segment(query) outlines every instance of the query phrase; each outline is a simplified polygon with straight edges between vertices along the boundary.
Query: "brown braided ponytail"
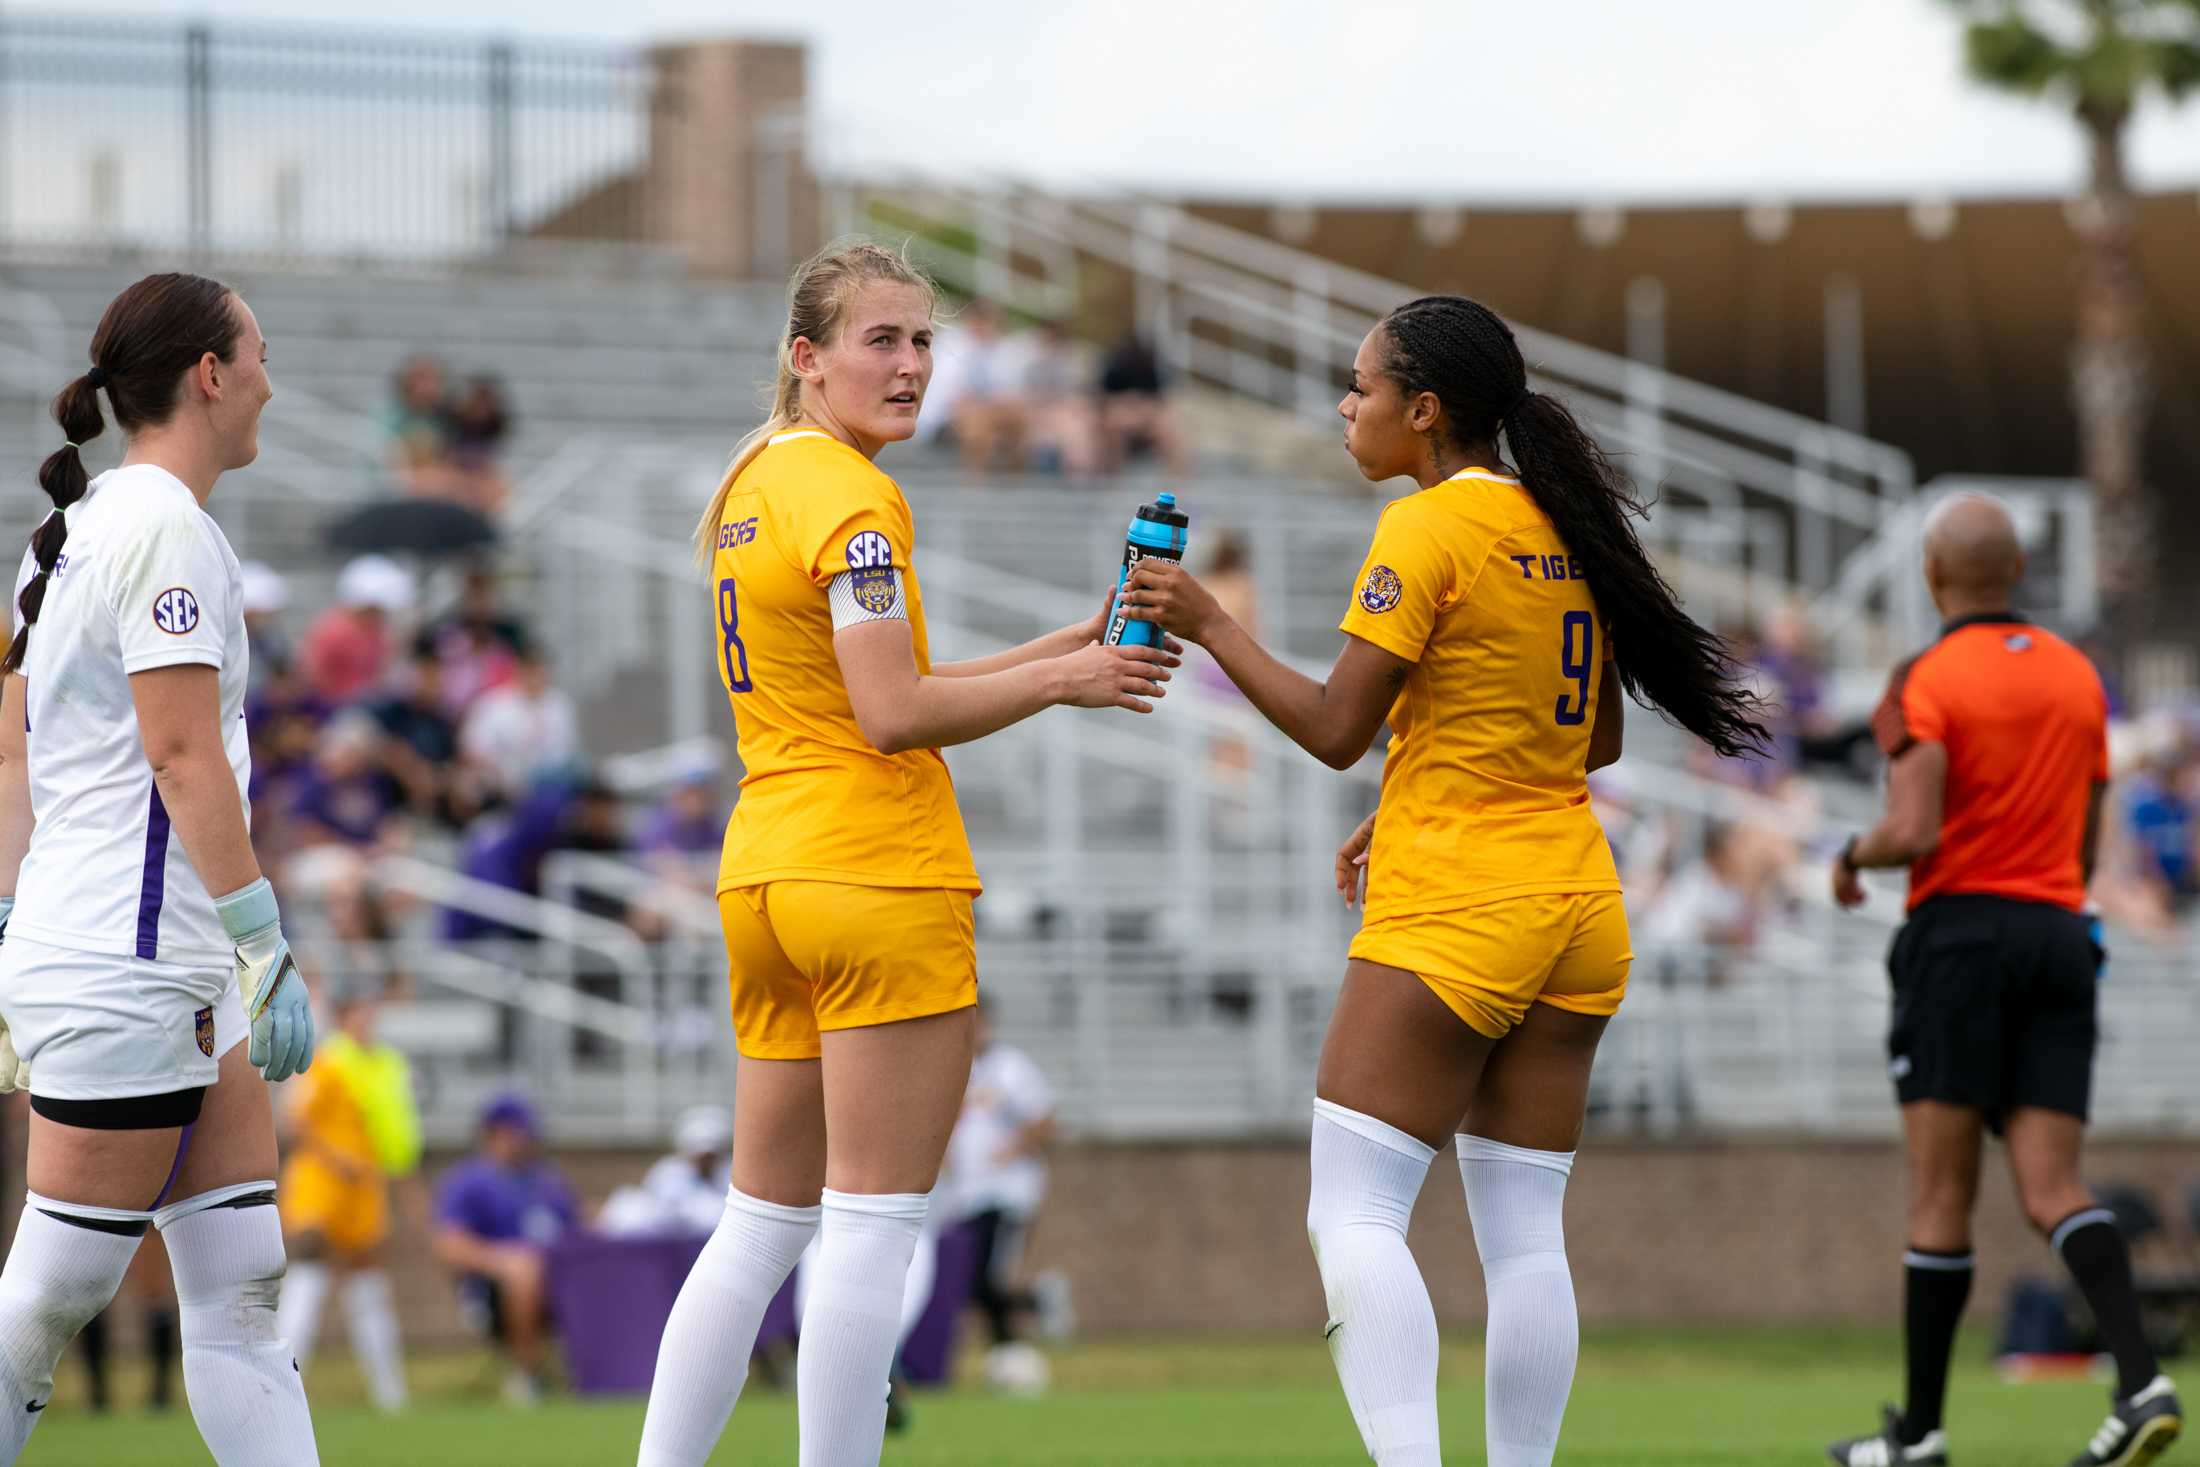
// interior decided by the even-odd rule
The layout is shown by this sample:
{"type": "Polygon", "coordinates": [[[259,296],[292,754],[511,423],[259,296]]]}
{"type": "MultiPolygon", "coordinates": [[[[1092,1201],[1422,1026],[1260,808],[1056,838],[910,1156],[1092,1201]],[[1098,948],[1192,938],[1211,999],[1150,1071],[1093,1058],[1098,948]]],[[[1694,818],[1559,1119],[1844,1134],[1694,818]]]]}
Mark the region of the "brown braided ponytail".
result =
{"type": "Polygon", "coordinates": [[[175,410],[183,374],[211,353],[226,363],[231,359],[242,331],[230,288],[218,282],[190,274],[170,273],[147,276],[121,292],[105,310],[90,344],[91,369],[64,387],[50,404],[66,442],[41,463],[37,480],[54,507],[30,540],[37,570],[17,600],[19,629],[0,664],[0,673],[21,671],[31,628],[40,614],[49,581],[59,563],[67,534],[66,510],[84,497],[89,483],[80,448],[105,432],[98,392],[105,388],[118,424],[126,434],[166,422],[175,410]]]}

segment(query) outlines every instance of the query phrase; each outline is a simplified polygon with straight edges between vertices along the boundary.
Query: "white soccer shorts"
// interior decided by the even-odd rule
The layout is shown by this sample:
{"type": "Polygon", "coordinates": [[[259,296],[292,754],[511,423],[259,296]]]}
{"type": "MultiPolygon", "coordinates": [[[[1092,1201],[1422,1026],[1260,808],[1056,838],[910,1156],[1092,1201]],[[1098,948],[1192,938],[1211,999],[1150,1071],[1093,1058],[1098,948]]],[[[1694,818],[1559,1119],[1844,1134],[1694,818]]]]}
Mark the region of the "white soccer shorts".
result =
{"type": "Polygon", "coordinates": [[[95,1100],[156,1095],[214,1085],[221,1057],[249,1033],[231,970],[184,967],[157,961],[64,949],[12,936],[0,942],[0,1007],[20,1059],[30,1068],[32,1094],[56,1100],[95,1100]]]}

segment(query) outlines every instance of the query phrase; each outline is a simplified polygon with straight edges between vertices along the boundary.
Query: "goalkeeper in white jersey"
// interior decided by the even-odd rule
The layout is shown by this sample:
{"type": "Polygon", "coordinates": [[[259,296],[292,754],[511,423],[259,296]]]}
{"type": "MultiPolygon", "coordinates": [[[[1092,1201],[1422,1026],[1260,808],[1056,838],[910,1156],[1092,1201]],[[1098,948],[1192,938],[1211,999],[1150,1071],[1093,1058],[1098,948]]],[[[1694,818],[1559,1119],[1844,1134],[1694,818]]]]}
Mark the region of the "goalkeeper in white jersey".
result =
{"type": "Polygon", "coordinates": [[[314,1045],[310,1009],[248,831],[249,756],[242,712],[248,673],[239,563],[204,505],[222,474],[254,461],[259,416],[270,396],[263,336],[246,302],[217,281],[167,273],[140,280],[110,303],[89,346],[91,367],[53,400],[64,443],[38,471],[54,508],[36,532],[15,589],[15,633],[0,673],[0,1089],[29,1089],[28,1197],[0,1279],[0,1467],[14,1463],[50,1401],[53,1369],[70,1337],[112,1298],[148,1227],[162,1232],[176,1279],[187,1395],[201,1435],[219,1467],[297,1467],[318,1462],[302,1381],[275,1325],[285,1259],[275,1201],[276,1141],[268,1085],[308,1066],[314,1045]],[[87,482],[79,448],[104,430],[102,391],[127,439],[123,466],[87,482]]]}

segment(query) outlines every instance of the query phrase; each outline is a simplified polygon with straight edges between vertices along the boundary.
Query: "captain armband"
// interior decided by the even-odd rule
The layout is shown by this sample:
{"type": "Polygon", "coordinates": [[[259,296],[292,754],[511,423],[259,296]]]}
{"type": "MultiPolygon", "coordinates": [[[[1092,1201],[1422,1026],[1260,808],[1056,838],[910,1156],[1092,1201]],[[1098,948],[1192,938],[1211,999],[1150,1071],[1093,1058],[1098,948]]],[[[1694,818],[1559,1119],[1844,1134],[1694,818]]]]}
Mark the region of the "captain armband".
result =
{"type": "Polygon", "coordinates": [[[852,569],[835,575],[828,584],[833,629],[837,631],[870,621],[909,620],[900,569],[889,565],[852,569]]]}

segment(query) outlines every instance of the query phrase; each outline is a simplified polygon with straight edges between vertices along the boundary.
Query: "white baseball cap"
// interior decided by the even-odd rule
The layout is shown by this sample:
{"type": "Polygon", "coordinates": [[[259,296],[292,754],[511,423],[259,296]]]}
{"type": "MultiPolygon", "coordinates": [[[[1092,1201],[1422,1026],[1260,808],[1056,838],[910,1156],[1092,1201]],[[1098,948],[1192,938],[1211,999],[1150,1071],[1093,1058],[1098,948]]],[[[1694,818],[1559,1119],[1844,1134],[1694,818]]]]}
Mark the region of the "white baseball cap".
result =
{"type": "Polygon", "coordinates": [[[699,1105],[683,1111],[676,1120],[673,1132],[675,1149],[683,1155],[706,1155],[726,1150],[730,1147],[732,1138],[730,1114],[722,1107],[699,1105]]]}
{"type": "Polygon", "coordinates": [[[409,611],[416,600],[413,576],[393,559],[378,554],[357,557],[346,565],[340,576],[337,591],[339,601],[346,605],[377,608],[393,616],[409,611]]]}
{"type": "Polygon", "coordinates": [[[288,585],[281,574],[263,562],[249,561],[241,566],[242,592],[242,608],[247,613],[279,613],[288,606],[288,585]]]}

